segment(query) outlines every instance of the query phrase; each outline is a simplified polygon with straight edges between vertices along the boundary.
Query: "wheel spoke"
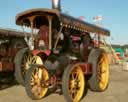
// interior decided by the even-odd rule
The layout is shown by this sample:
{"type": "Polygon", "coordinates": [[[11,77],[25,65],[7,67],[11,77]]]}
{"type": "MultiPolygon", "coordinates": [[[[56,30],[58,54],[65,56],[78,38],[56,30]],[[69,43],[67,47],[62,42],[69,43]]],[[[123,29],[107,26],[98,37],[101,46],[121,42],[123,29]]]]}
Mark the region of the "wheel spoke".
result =
{"type": "Polygon", "coordinates": [[[34,73],[32,73],[32,77],[34,80],[35,76],[34,78],[34,73]]]}
{"type": "Polygon", "coordinates": [[[80,78],[78,72],[76,75],[76,79],[77,81],[81,79],[78,78],[80,78]]]}
{"type": "MultiPolygon", "coordinates": [[[[38,72],[39,76],[38,74],[39,79],[42,79],[42,74],[44,74],[46,74],[42,72],[44,71],[39,68],[38,72]]],[[[46,75],[44,75],[44,76],[45,76],[46,75]]]]}
{"type": "Polygon", "coordinates": [[[71,73],[71,80],[74,80],[74,73],[71,73]]]}
{"type": "MultiPolygon", "coordinates": [[[[23,75],[24,77],[26,70],[28,70],[30,66],[28,65],[33,64],[37,64],[35,63],[40,64],[42,64],[43,63],[40,57],[38,56],[34,56],[31,54],[25,54],[24,58],[23,56],[23,61],[21,66],[23,75]]],[[[37,73],[38,75],[38,71],[35,71],[37,72],[36,75],[37,73]]],[[[36,69],[38,70],[38,68],[36,69]]]]}
{"type": "Polygon", "coordinates": [[[77,92],[74,87],[70,92],[71,97],[74,99],[77,93],[77,92]]]}
{"type": "Polygon", "coordinates": [[[34,64],[36,63],[37,58],[35,56],[31,59],[31,63],[34,64]]]}
{"type": "Polygon", "coordinates": [[[108,68],[107,56],[106,58],[105,54],[102,54],[98,64],[97,75],[97,77],[99,81],[99,85],[102,90],[103,90],[107,87],[108,79],[108,74],[109,66],[108,68]]]}
{"type": "Polygon", "coordinates": [[[103,55],[102,54],[99,62],[99,64],[102,64],[103,63],[105,59],[103,55]]]}
{"type": "Polygon", "coordinates": [[[31,79],[30,85],[33,86],[35,85],[34,79],[31,79]]]}

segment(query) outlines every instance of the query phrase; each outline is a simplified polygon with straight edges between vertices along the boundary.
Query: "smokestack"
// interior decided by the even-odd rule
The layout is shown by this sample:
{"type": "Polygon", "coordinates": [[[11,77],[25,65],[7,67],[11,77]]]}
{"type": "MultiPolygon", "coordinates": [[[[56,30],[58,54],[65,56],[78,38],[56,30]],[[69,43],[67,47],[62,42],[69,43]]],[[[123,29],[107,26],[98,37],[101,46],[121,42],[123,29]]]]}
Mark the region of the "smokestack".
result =
{"type": "Polygon", "coordinates": [[[54,9],[58,9],[56,10],[61,11],[61,5],[60,0],[52,0],[52,8],[54,9]]]}

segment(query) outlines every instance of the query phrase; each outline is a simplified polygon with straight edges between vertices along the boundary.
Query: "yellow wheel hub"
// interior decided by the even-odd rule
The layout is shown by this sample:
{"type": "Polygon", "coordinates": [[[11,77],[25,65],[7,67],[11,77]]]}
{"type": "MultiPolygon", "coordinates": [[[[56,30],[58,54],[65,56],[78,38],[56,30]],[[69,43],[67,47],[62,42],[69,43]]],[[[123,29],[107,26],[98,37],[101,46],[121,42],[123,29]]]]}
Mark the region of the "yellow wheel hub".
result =
{"type": "Polygon", "coordinates": [[[49,76],[47,71],[44,67],[42,68],[37,68],[39,67],[35,68],[35,69],[32,74],[31,81],[30,86],[31,84],[31,90],[34,96],[38,98],[39,99],[45,96],[48,90],[48,86],[47,82],[49,78],[49,76]]]}
{"type": "Polygon", "coordinates": [[[72,96],[73,102],[77,102],[82,98],[83,94],[84,90],[83,92],[85,86],[85,82],[83,73],[80,66],[76,66],[71,72],[70,76],[69,87],[69,91],[71,98],[72,96]]]}
{"type": "Polygon", "coordinates": [[[99,80],[99,86],[101,90],[105,90],[108,84],[109,80],[109,64],[107,56],[105,53],[102,53],[100,57],[100,60],[99,60],[97,72],[98,72],[97,75],[97,76],[99,80]]]}

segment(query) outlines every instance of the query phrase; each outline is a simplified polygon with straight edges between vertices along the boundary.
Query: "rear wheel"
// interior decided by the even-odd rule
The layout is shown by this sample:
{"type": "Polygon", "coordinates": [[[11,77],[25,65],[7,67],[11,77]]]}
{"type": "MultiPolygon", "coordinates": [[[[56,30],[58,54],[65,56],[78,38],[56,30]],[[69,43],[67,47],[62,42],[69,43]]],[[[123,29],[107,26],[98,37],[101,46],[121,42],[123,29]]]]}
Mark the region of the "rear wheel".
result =
{"type": "Polygon", "coordinates": [[[71,66],[71,65],[67,67],[64,71],[63,77],[62,80],[62,89],[64,96],[67,101],[68,102],[79,102],[83,96],[85,88],[86,83],[84,77],[84,75],[80,66],[76,64],[77,65],[71,66]]]}
{"type": "Polygon", "coordinates": [[[31,99],[35,100],[43,98],[47,93],[48,89],[48,84],[49,76],[48,72],[44,66],[31,66],[31,68],[26,72],[25,81],[25,88],[28,95],[31,99]]]}
{"type": "Polygon", "coordinates": [[[43,64],[43,62],[40,56],[36,55],[32,55],[31,52],[30,54],[27,48],[23,48],[25,49],[21,49],[17,54],[15,58],[15,78],[18,83],[24,86],[25,81],[24,80],[26,79],[24,79],[26,71],[30,68],[30,64],[43,64]]]}
{"type": "Polygon", "coordinates": [[[100,49],[93,49],[90,54],[89,57],[88,62],[92,64],[93,70],[93,74],[89,80],[88,82],[89,82],[90,89],[94,91],[105,91],[107,89],[109,82],[109,62],[107,56],[107,54],[105,53],[106,52],[100,49]]]}

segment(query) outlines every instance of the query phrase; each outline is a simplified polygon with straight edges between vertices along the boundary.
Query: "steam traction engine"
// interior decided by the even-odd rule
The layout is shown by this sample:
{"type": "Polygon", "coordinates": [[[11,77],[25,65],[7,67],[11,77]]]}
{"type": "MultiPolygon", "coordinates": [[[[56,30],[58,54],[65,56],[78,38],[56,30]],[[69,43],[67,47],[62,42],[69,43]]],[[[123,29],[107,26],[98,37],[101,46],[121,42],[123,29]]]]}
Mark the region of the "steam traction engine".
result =
{"type": "MultiPolygon", "coordinates": [[[[53,5],[53,9],[34,9],[23,12],[17,15],[16,20],[16,24],[22,26],[30,27],[32,31],[30,39],[28,39],[29,44],[29,49],[23,49],[18,52],[15,62],[16,68],[16,77],[18,82],[25,86],[26,91],[29,97],[33,99],[38,99],[42,98],[51,92],[54,92],[60,90],[64,96],[67,102],[77,102],[81,100],[87,89],[87,83],[89,84],[89,88],[94,91],[104,91],[108,87],[109,79],[109,65],[106,52],[93,43],[93,40],[90,35],[92,33],[99,37],[100,35],[109,36],[110,32],[107,30],[88,23],[80,20],[68,15],[61,13],[61,9],[59,5],[53,5]],[[38,32],[36,35],[34,31],[38,32]]],[[[60,4],[60,2],[57,3],[60,4]]]]}
{"type": "MultiPolygon", "coordinates": [[[[24,32],[14,31],[16,30],[6,29],[0,28],[0,83],[7,83],[13,80],[14,80],[14,75],[13,77],[14,71],[14,61],[16,53],[21,49],[27,47],[27,44],[24,39],[25,36],[22,33],[24,32]]],[[[26,36],[28,36],[29,38],[29,36],[26,32],[26,36]]]]}

